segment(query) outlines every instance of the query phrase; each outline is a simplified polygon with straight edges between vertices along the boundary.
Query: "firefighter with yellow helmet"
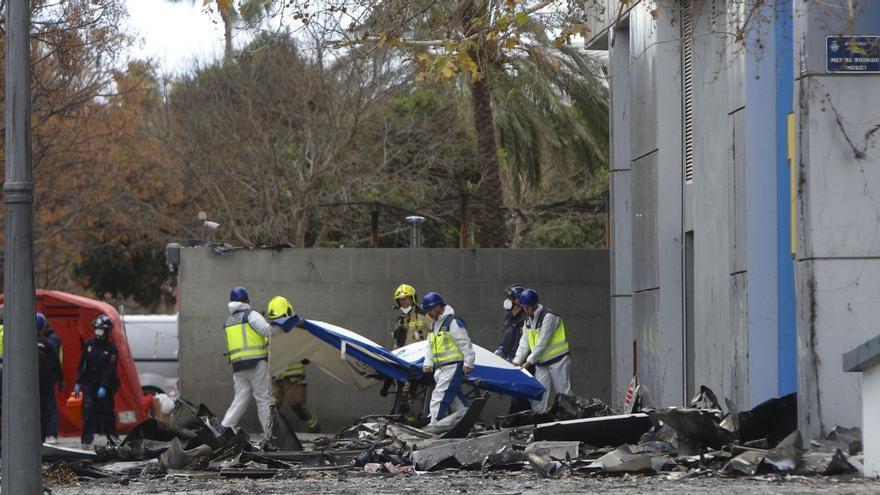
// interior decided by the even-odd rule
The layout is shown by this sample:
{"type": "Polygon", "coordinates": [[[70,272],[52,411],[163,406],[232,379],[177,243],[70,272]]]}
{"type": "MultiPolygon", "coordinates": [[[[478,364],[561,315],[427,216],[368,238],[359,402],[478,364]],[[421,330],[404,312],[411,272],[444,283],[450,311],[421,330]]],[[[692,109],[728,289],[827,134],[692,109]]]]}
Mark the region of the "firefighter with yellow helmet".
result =
{"type": "Polygon", "coordinates": [[[540,303],[538,293],[532,289],[525,289],[518,295],[517,304],[523,308],[526,317],[518,349],[513,364],[532,371],[536,379],[544,386],[545,391],[540,401],[531,401],[532,409],[538,413],[545,413],[549,408],[549,397],[551,386],[559,394],[572,394],[569,367],[571,360],[562,317],[540,303]]]}
{"type": "MultiPolygon", "coordinates": [[[[305,366],[309,363],[307,359],[293,364],[283,371],[272,377],[272,390],[277,410],[281,413],[283,404],[289,404],[297,417],[305,426],[306,430],[311,433],[319,433],[321,429],[318,417],[307,405],[307,387],[305,366]]],[[[286,320],[297,317],[292,305],[284,296],[276,296],[268,303],[266,315],[268,319],[274,323],[284,326],[286,320]]]]}
{"type": "MultiPolygon", "coordinates": [[[[431,319],[425,315],[417,303],[417,294],[415,288],[411,285],[405,283],[398,286],[393,293],[394,306],[399,312],[392,335],[392,349],[396,349],[425,339],[432,323],[431,319]]],[[[393,413],[405,415],[405,419],[412,422],[419,418],[414,404],[418,391],[419,384],[413,382],[397,383],[399,392],[393,413]]]]}
{"type": "Polygon", "coordinates": [[[401,284],[395,291],[393,297],[396,309],[400,311],[392,334],[393,344],[392,348],[396,349],[425,339],[432,321],[422,311],[415,302],[418,298],[413,286],[406,284],[401,284]]]}

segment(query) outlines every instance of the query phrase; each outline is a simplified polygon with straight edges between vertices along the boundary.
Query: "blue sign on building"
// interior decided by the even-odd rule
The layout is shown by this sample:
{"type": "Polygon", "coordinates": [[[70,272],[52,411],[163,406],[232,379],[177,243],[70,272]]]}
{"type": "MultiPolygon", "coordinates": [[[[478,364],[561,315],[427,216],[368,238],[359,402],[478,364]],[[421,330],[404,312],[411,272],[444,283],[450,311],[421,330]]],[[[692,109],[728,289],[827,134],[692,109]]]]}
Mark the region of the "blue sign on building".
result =
{"type": "Polygon", "coordinates": [[[826,36],[826,72],[831,73],[880,73],[880,36],[826,36]]]}

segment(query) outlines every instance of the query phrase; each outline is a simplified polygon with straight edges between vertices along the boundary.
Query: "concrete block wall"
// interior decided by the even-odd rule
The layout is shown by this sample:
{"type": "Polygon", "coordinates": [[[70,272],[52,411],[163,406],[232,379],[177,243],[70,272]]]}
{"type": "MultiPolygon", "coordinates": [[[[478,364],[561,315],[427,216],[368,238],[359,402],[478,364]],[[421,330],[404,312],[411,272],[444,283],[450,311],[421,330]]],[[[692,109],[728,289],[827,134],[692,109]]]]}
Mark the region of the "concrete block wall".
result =
{"type": "MultiPolygon", "coordinates": [[[[880,229],[880,147],[865,136],[880,123],[880,74],[831,74],[825,72],[825,36],[880,34],[880,2],[860,2],[854,5],[842,0],[830,0],[822,3],[796,2],[794,15],[796,68],[797,182],[798,396],[799,428],[806,439],[828,432],[835,426],[858,426],[872,418],[862,417],[861,375],[843,371],[842,354],[878,335],[877,324],[880,313],[876,301],[880,283],[880,251],[877,233],[880,229]],[[847,19],[850,7],[854,8],[855,19],[847,19]],[[855,148],[864,147],[860,155],[855,148]]],[[[876,416],[876,404],[864,408],[876,416]]]]}
{"type": "MultiPolygon", "coordinates": [[[[498,344],[503,320],[503,289],[514,282],[538,289],[543,302],[564,316],[573,354],[572,377],[576,394],[610,400],[611,374],[609,253],[605,250],[505,249],[464,250],[454,249],[327,249],[239,250],[223,257],[203,248],[183,248],[179,273],[180,301],[180,369],[182,394],[191,401],[204,402],[217,414],[223,414],[232,397],[232,372],[223,355],[225,348],[222,325],[227,315],[228,291],[234,284],[248,287],[255,308],[262,310],[273,295],[287,295],[300,315],[346,327],[384,345],[390,345],[390,333],[397,315],[391,299],[393,290],[402,282],[413,283],[420,295],[430,290],[438,290],[467,322],[474,342],[493,351],[498,344]]],[[[358,392],[340,384],[316,368],[308,368],[309,400],[327,429],[336,429],[363,415],[389,412],[392,398],[380,398],[378,387],[358,392]]],[[[258,432],[253,404],[243,426],[258,432]]],[[[508,400],[495,400],[494,412],[503,412],[508,400]]]]}

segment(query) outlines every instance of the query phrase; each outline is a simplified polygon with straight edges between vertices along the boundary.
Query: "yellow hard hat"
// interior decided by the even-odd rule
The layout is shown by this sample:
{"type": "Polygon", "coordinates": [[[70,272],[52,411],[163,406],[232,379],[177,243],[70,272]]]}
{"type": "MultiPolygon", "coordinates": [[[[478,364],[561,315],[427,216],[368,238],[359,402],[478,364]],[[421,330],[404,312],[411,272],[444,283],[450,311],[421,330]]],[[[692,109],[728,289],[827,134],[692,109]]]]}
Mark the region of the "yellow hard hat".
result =
{"type": "Polygon", "coordinates": [[[402,284],[395,290],[393,298],[395,302],[408,296],[412,298],[414,302],[416,299],[416,293],[415,289],[410,285],[406,284],[402,284]]]}
{"type": "Polygon", "coordinates": [[[294,308],[286,298],[282,296],[276,296],[268,302],[267,311],[267,317],[270,319],[274,319],[286,316],[293,316],[295,313],[294,308]]]}

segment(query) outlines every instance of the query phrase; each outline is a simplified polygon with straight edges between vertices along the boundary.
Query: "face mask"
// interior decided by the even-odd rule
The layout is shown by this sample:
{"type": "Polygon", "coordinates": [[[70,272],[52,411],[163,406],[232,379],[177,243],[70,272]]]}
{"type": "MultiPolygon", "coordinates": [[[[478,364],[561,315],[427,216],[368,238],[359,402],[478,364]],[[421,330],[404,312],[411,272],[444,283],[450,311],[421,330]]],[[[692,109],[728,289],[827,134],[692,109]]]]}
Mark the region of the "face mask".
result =
{"type": "Polygon", "coordinates": [[[400,309],[403,315],[406,315],[410,313],[413,307],[411,306],[405,308],[401,307],[400,309]]]}
{"type": "Polygon", "coordinates": [[[508,311],[512,310],[513,306],[513,302],[509,299],[505,299],[503,303],[503,306],[504,310],[508,311]]]}
{"type": "Polygon", "coordinates": [[[104,336],[104,330],[102,329],[95,329],[95,333],[96,337],[101,338],[104,336]]]}

